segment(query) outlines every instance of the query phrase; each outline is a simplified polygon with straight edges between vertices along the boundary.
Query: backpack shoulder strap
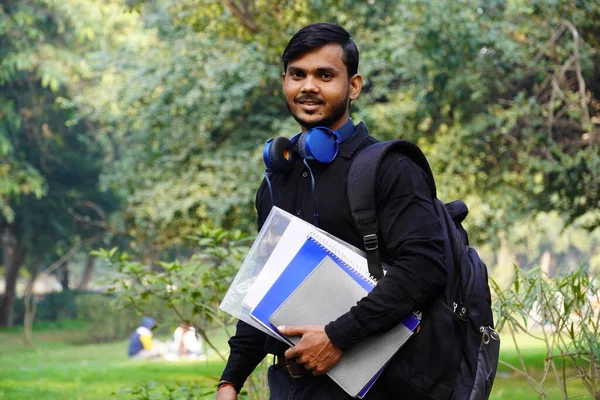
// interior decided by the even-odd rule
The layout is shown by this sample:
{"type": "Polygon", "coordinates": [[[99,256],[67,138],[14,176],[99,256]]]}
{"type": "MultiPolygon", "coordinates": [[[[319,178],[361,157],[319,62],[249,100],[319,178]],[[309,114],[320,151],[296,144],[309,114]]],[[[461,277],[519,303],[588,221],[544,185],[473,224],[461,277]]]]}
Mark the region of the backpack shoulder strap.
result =
{"type": "Polygon", "coordinates": [[[430,189],[433,197],[436,198],[436,190],[432,172],[424,154],[416,144],[403,140],[394,140],[372,144],[361,151],[352,162],[349,170],[347,182],[347,196],[355,225],[363,239],[364,248],[367,254],[367,258],[370,274],[378,281],[383,275],[379,252],[378,225],[376,211],[376,185],[378,181],[378,171],[382,161],[389,151],[405,155],[418,165],[428,176],[430,189]]]}

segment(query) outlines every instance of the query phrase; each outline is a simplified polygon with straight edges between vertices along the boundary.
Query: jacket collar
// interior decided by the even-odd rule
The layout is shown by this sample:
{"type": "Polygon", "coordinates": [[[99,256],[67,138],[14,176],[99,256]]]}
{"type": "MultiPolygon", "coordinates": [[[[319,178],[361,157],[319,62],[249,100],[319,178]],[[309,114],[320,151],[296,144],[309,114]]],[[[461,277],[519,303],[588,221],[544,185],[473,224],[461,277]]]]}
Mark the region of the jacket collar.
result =
{"type": "Polygon", "coordinates": [[[338,155],[339,156],[350,159],[356,152],[365,139],[369,138],[369,133],[367,128],[364,122],[360,122],[360,123],[356,125],[353,135],[348,139],[341,143],[340,148],[338,155]]]}

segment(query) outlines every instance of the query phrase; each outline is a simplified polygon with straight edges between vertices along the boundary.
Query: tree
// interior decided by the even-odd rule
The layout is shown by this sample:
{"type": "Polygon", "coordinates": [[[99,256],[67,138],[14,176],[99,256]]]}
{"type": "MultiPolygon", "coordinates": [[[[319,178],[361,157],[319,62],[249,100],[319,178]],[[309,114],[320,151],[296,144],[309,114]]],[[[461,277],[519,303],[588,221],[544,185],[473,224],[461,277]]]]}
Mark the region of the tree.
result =
{"type": "Polygon", "coordinates": [[[88,123],[75,117],[75,109],[67,103],[72,91],[78,89],[85,74],[86,66],[80,55],[97,45],[92,39],[105,28],[98,24],[103,18],[92,13],[88,19],[81,18],[83,7],[88,6],[97,11],[110,10],[112,5],[100,7],[100,3],[67,1],[58,3],[50,1],[34,1],[0,2],[0,45],[2,49],[0,81],[0,101],[3,117],[0,127],[3,178],[7,185],[0,194],[3,206],[0,216],[3,261],[6,268],[6,286],[0,311],[0,326],[12,325],[12,308],[19,269],[29,253],[34,261],[36,256],[61,252],[57,244],[96,235],[102,228],[97,225],[101,219],[98,210],[110,211],[116,204],[113,195],[99,190],[98,179],[103,155],[90,131],[88,123]]]}
{"type": "Polygon", "coordinates": [[[387,137],[401,135],[419,143],[426,151],[436,171],[442,196],[447,198],[472,196],[481,201],[480,217],[476,224],[480,229],[480,239],[495,240],[498,231],[506,229],[514,222],[540,212],[553,210],[566,214],[571,222],[587,214],[589,230],[598,226],[598,194],[597,165],[599,157],[598,128],[591,123],[598,115],[598,43],[596,38],[600,29],[598,18],[588,18],[600,14],[597,2],[543,1],[529,2],[442,2],[433,9],[422,2],[400,2],[398,8],[402,23],[390,23],[377,32],[367,56],[374,60],[365,75],[374,77],[367,85],[367,92],[376,102],[364,108],[366,120],[389,132],[387,137]]]}
{"type": "Polygon", "coordinates": [[[324,20],[341,23],[353,33],[362,53],[361,69],[366,78],[363,94],[354,106],[356,118],[365,120],[378,138],[403,137],[420,143],[435,169],[442,198],[477,198],[473,222],[478,239],[492,241],[516,221],[542,211],[566,212],[571,222],[585,216],[590,230],[599,224],[592,211],[598,208],[598,129],[591,123],[597,116],[598,81],[598,19],[584,17],[599,14],[600,7],[593,2],[538,0],[532,3],[444,1],[432,8],[419,1],[303,1],[293,2],[188,0],[184,1],[141,1],[136,6],[145,25],[130,42],[122,43],[116,52],[104,53],[94,67],[97,85],[92,94],[77,99],[110,145],[110,165],[103,175],[103,183],[127,200],[123,215],[139,252],[162,251],[180,243],[204,221],[252,230],[253,192],[262,176],[261,149],[268,137],[294,134],[297,126],[288,115],[281,98],[279,56],[288,38],[303,24],[324,20]]]}

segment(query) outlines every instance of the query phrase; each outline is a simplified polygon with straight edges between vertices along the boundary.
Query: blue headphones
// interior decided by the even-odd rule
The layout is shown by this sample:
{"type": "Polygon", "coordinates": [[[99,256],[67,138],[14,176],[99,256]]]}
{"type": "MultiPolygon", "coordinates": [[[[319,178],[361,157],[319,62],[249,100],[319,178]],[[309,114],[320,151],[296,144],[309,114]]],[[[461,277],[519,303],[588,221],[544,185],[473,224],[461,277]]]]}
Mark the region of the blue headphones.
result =
{"type": "Polygon", "coordinates": [[[340,144],[354,133],[354,124],[350,118],[342,127],[334,131],[326,127],[320,126],[298,134],[290,139],[284,137],[280,137],[269,139],[266,144],[263,151],[263,158],[267,171],[282,172],[287,172],[291,171],[294,160],[294,156],[293,147],[297,142],[297,150],[300,156],[304,160],[315,160],[321,163],[330,163],[335,159],[339,152],[340,144]]]}

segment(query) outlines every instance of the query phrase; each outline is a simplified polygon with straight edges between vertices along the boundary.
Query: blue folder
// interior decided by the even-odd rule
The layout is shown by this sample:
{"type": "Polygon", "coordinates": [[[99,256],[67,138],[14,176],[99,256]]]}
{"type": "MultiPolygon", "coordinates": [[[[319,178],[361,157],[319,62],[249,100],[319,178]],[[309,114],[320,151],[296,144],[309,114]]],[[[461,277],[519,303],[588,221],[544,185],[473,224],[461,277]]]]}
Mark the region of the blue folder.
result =
{"type": "Polygon", "coordinates": [[[369,292],[373,289],[375,285],[366,279],[352,268],[326,249],[311,237],[309,237],[292,260],[264,296],[258,304],[250,313],[255,320],[281,337],[288,343],[290,342],[279,333],[275,327],[270,323],[269,318],[289,296],[327,256],[331,257],[335,262],[360,284],[363,288],[369,292]]]}

